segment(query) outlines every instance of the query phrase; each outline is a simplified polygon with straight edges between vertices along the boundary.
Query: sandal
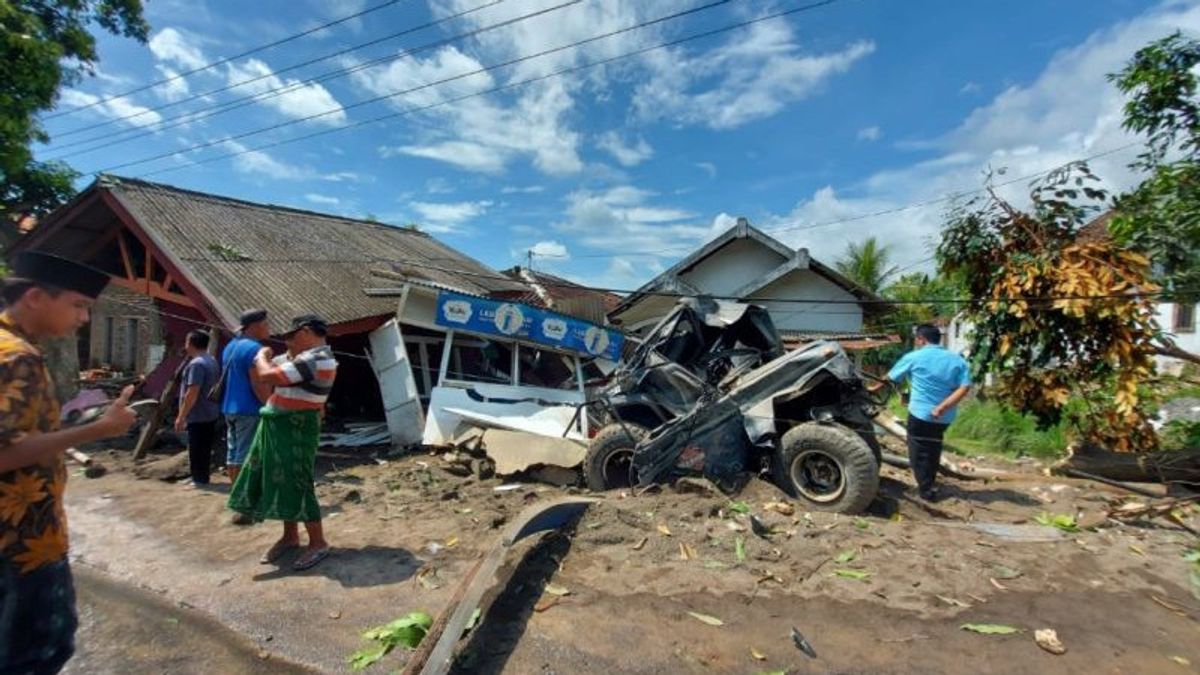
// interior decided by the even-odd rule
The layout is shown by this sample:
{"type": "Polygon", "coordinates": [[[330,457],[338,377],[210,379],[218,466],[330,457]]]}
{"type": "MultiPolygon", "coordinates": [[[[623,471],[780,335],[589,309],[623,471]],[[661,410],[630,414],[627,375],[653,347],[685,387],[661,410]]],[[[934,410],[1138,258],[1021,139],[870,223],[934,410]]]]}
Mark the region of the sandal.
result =
{"type": "Polygon", "coordinates": [[[277,541],[260,559],[260,564],[270,564],[275,562],[292,550],[299,548],[299,542],[291,542],[277,541]]]}
{"type": "Polygon", "coordinates": [[[330,555],[330,548],[326,547],[315,551],[308,551],[293,563],[292,568],[295,571],[302,571],[310,569],[314,567],[330,555]]]}

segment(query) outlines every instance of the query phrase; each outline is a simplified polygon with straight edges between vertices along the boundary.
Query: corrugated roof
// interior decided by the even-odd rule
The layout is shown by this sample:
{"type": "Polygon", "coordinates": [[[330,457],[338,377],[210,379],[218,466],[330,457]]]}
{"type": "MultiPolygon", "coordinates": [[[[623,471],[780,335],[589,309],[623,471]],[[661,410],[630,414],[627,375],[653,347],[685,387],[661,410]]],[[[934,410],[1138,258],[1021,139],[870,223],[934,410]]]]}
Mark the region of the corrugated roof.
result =
{"type": "Polygon", "coordinates": [[[193,276],[194,280],[229,317],[249,307],[263,307],[272,314],[272,329],[282,329],[290,316],[316,311],[333,324],[392,313],[396,309],[394,299],[367,296],[362,289],[379,284],[371,275],[371,268],[390,269],[407,277],[476,294],[525,291],[529,289],[420,231],[280,206],[260,204],[133,179],[105,177],[99,187],[109,189],[134,218],[193,276]]]}
{"type": "Polygon", "coordinates": [[[555,275],[518,266],[502,271],[506,276],[516,281],[524,283],[532,289],[516,299],[522,303],[553,309],[564,314],[602,325],[607,324],[607,315],[620,304],[621,298],[613,293],[585,286],[555,275]]]}
{"type": "Polygon", "coordinates": [[[1103,243],[1109,240],[1111,236],[1108,230],[1108,226],[1112,219],[1115,215],[1115,211],[1110,209],[1083,226],[1079,230],[1076,234],[1076,242],[1083,244],[1099,243],[1103,243]]]}

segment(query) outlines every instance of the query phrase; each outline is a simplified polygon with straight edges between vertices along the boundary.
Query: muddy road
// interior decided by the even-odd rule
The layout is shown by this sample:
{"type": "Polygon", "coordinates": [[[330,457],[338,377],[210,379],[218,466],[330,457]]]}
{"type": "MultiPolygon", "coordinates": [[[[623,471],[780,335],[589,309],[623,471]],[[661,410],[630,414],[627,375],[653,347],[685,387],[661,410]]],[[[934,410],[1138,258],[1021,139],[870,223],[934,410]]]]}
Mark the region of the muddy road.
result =
{"type": "MultiPolygon", "coordinates": [[[[1194,597],[1183,555],[1198,542],[1193,535],[1162,520],[1118,524],[1104,514],[1132,497],[1085,482],[1051,479],[1024,465],[1005,481],[946,483],[947,499],[932,507],[913,500],[907,475],[888,469],[878,507],[862,518],[808,512],[767,483],[753,481],[734,498],[705,490],[664,488],[640,495],[607,494],[568,531],[521,544],[499,576],[508,584],[484,600],[485,622],[463,641],[459,673],[942,673],[977,672],[1194,673],[1200,661],[1200,599],[1194,597]],[[1083,530],[1069,534],[1034,522],[1040,513],[1073,514],[1083,530]],[[1038,648],[1034,631],[1054,628],[1068,651],[1057,656],[1038,648]],[[1002,624],[1016,632],[990,636],[962,629],[963,624],[1002,624]],[[795,626],[819,655],[814,660],[795,649],[789,633],[795,626]],[[749,524],[753,513],[770,531],[759,537],[749,524]]],[[[364,645],[361,632],[419,609],[435,615],[445,607],[458,583],[510,521],[527,506],[574,490],[534,484],[505,487],[500,479],[479,480],[445,471],[436,456],[411,456],[382,465],[343,458],[323,458],[318,489],[335,555],[304,574],[256,562],[278,534],[275,526],[233,527],[220,490],[200,491],[153,479],[138,480],[119,454],[101,458],[113,469],[99,479],[73,478],[67,492],[74,557],[106,578],[151,591],[168,609],[211,618],[221,630],[191,632],[241,666],[229,672],[276,672],[285,659],[324,672],[349,672],[348,656],[364,645]]],[[[189,671],[194,661],[170,662],[212,647],[163,652],[130,650],[129,644],[156,645],[176,624],[159,618],[143,622],[154,635],[107,629],[102,621],[80,634],[83,659],[121,652],[138,662],[122,672],[222,672],[226,669],[189,671]]],[[[368,672],[392,672],[404,666],[406,653],[398,649],[368,672]]],[[[1200,508],[1181,514],[1193,527],[1200,526],[1200,508]]]]}

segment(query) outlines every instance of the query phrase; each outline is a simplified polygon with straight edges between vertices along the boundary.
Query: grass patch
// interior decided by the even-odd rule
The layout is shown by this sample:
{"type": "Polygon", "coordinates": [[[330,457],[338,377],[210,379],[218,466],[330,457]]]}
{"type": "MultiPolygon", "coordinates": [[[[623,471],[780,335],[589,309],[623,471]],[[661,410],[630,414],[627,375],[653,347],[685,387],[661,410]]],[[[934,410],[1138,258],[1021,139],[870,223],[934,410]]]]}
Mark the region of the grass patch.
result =
{"type": "MultiPolygon", "coordinates": [[[[947,449],[970,455],[999,455],[1007,457],[1031,457],[1051,459],[1063,456],[1068,442],[1063,423],[1046,430],[1038,431],[1034,418],[992,401],[982,401],[972,398],[961,405],[956,418],[946,434],[947,449]]],[[[889,409],[902,419],[908,415],[897,398],[889,403],[889,409]]]]}

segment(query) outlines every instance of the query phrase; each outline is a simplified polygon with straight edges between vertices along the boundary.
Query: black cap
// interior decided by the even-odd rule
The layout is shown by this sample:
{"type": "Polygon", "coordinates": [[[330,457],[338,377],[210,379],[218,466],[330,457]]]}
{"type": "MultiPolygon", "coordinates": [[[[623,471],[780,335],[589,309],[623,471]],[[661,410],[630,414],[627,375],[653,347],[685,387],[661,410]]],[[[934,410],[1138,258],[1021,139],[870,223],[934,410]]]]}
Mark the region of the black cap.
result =
{"type": "Polygon", "coordinates": [[[26,282],[51,286],[59,289],[77,292],[94,299],[98,297],[109,282],[109,275],[97,269],[65,258],[42,252],[29,251],[18,254],[15,258],[11,275],[5,282],[16,283],[26,282]]]}
{"type": "Polygon", "coordinates": [[[243,312],[239,317],[240,327],[245,328],[256,323],[266,320],[268,315],[266,310],[262,309],[251,309],[243,312]]]}
{"type": "Polygon", "coordinates": [[[317,315],[313,314],[308,314],[295,317],[291,320],[291,324],[290,329],[283,333],[283,337],[287,337],[306,327],[312,329],[314,333],[320,336],[325,336],[328,331],[328,324],[324,319],[317,315]]]}

